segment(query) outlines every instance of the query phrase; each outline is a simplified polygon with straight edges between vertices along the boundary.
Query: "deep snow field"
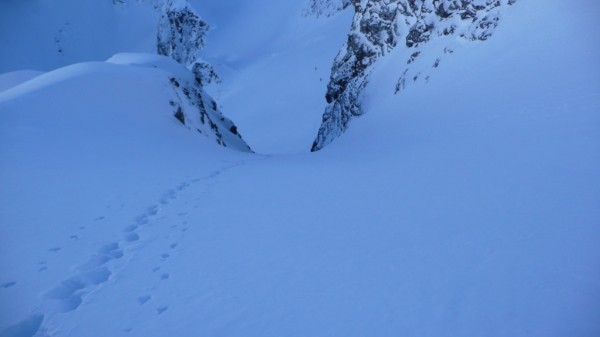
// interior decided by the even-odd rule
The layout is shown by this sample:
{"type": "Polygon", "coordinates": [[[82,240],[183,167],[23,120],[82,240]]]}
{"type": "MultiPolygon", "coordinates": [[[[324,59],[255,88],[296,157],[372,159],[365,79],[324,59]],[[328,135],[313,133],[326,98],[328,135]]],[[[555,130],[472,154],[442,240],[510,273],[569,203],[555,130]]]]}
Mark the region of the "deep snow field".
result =
{"type": "Polygon", "coordinates": [[[172,70],[106,62],[116,51],[143,52],[147,42],[129,48],[125,40],[146,41],[131,30],[120,45],[86,45],[65,59],[19,57],[32,52],[35,44],[7,38],[8,7],[16,1],[0,3],[0,49],[15,51],[0,56],[0,336],[36,337],[81,336],[301,336],[412,336],[418,337],[495,336],[600,336],[600,38],[597,22],[600,5],[590,0],[520,1],[506,11],[493,37],[484,43],[439,39],[430,48],[454,50],[429,77],[394,96],[394,86],[402,69],[396,49],[377,65],[364,95],[365,115],[353,121],[347,133],[316,154],[307,152],[319,126],[331,61],[343,42],[352,16],[348,11],[329,18],[306,17],[299,1],[255,0],[245,2],[194,0],[194,7],[213,27],[203,56],[216,67],[223,81],[207,88],[256,154],[222,148],[182,126],[172,115],[167,77],[172,70]]]}

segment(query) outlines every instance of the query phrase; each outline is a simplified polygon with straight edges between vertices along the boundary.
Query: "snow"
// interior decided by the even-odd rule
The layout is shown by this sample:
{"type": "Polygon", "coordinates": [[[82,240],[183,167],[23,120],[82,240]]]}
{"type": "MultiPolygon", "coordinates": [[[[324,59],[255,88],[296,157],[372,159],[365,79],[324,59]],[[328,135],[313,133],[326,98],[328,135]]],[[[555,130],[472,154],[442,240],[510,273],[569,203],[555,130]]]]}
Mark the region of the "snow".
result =
{"type": "MultiPolygon", "coordinates": [[[[312,33],[296,37],[309,43],[297,56],[285,49],[271,59],[268,47],[263,55],[243,54],[238,69],[223,56],[221,67],[233,69],[219,89],[225,113],[239,99],[236,119],[249,144],[274,155],[251,154],[224,149],[185,129],[171,114],[166,71],[154,57],[122,54],[106,62],[79,63],[44,74],[0,75],[0,120],[0,238],[0,336],[166,336],[597,336],[600,332],[600,248],[600,118],[599,45],[593,5],[584,0],[519,2],[505,13],[492,39],[455,49],[431,75],[393,96],[395,84],[404,67],[391,52],[376,68],[364,95],[366,115],[354,120],[347,132],[324,150],[310,154],[301,137],[319,111],[298,116],[296,143],[262,131],[273,128],[293,129],[275,118],[273,107],[242,109],[254,94],[271,97],[279,85],[256,77],[276,78],[277,72],[317,60],[324,65],[338,47],[322,42],[328,51],[318,57],[319,44],[312,33]]],[[[343,31],[349,17],[305,18],[343,31]]],[[[295,89],[316,107],[315,87],[295,89]]],[[[296,114],[297,100],[290,98],[288,115],[296,114]]],[[[210,23],[210,13],[200,14],[210,23]]]]}
{"type": "Polygon", "coordinates": [[[25,82],[30,80],[30,79],[34,78],[43,73],[38,71],[28,70],[21,70],[19,71],[14,71],[2,74],[0,74],[0,92],[4,91],[25,82]]]}
{"type": "Polygon", "coordinates": [[[265,0],[241,2],[237,1],[215,1],[193,0],[195,8],[203,8],[198,12],[211,26],[203,56],[215,67],[223,83],[216,87],[208,88],[209,93],[218,101],[223,112],[235,121],[245,139],[255,152],[274,154],[297,153],[304,152],[310,147],[319,127],[325,106],[325,94],[333,60],[344,42],[351,23],[352,12],[348,10],[331,17],[314,17],[305,15],[307,3],[300,1],[279,1],[265,0]]]}
{"type": "Polygon", "coordinates": [[[103,1],[89,0],[43,0],[29,1],[5,0],[0,3],[0,44],[4,52],[0,64],[0,74],[12,70],[31,69],[47,71],[78,62],[103,60],[118,52],[151,52],[155,47],[158,15],[151,5],[141,1],[127,1],[122,4],[115,4],[110,0],[103,1]]]}

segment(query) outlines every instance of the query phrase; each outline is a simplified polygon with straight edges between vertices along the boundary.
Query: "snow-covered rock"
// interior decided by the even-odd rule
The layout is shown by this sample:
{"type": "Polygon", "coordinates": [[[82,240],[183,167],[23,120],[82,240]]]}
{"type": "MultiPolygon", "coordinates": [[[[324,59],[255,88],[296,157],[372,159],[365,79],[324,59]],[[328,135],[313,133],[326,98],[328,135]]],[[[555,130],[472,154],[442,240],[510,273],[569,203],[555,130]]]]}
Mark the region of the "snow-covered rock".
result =
{"type": "Polygon", "coordinates": [[[122,51],[150,53],[157,52],[178,62],[181,66],[164,58],[138,54],[121,54],[111,58],[108,62],[141,65],[162,69],[166,67],[178,75],[170,77],[169,82],[174,96],[170,101],[173,112],[187,127],[201,133],[219,144],[246,151],[251,150],[240,136],[235,125],[220,112],[215,101],[204,92],[203,85],[217,78],[212,67],[200,59],[199,53],[204,45],[204,39],[209,27],[185,0],[170,0],[165,2],[156,0],[99,2],[88,0],[58,0],[54,7],[44,2],[18,3],[7,2],[0,3],[0,48],[13,51],[4,55],[0,64],[0,72],[9,70],[13,72],[19,70],[22,77],[26,75],[21,69],[49,70],[84,61],[100,61],[122,51]],[[39,43],[31,44],[33,38],[39,43]]]}
{"type": "MultiPolygon", "coordinates": [[[[507,5],[512,5],[516,0],[398,0],[394,1],[382,0],[352,0],[355,14],[348,40],[336,58],[333,66],[326,96],[327,104],[321,126],[312,147],[312,151],[320,150],[342,134],[347,128],[352,118],[363,114],[360,96],[367,84],[370,73],[377,62],[397,47],[402,50],[394,55],[394,62],[406,63],[396,85],[396,94],[408,84],[409,80],[416,81],[423,75],[420,71],[414,71],[411,65],[416,59],[429,52],[429,42],[441,38],[450,36],[469,41],[485,41],[492,35],[500,20],[500,10],[507,5]]],[[[440,62],[438,58],[430,67],[437,68],[440,62]]],[[[452,53],[454,49],[444,48],[444,53],[452,53]]]]}
{"type": "Polygon", "coordinates": [[[178,121],[189,129],[197,132],[212,140],[220,145],[243,151],[252,151],[242,138],[235,124],[221,113],[216,102],[203,90],[198,78],[181,65],[166,57],[162,56],[146,54],[118,54],[106,61],[109,63],[145,67],[166,70],[171,90],[171,97],[168,104],[172,107],[173,115],[178,121]]]}
{"type": "Polygon", "coordinates": [[[306,13],[310,15],[323,16],[329,16],[333,15],[342,10],[345,9],[351,5],[351,0],[310,0],[306,13]]]}
{"type": "Polygon", "coordinates": [[[188,2],[184,0],[169,0],[164,4],[158,27],[157,40],[157,50],[158,54],[168,56],[192,70],[200,84],[206,84],[218,78],[212,66],[201,60],[199,54],[200,50],[204,47],[204,39],[209,29],[208,24],[203,20],[200,17],[188,2]]]}

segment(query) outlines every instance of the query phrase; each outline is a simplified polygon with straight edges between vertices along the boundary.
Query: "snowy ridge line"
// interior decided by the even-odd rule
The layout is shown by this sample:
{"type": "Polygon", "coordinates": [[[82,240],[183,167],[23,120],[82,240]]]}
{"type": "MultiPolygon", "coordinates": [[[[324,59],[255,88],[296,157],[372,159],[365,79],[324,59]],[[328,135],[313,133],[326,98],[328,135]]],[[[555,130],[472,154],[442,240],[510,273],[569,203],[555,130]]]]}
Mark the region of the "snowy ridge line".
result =
{"type": "MultiPolygon", "coordinates": [[[[133,223],[122,228],[120,232],[121,238],[107,243],[103,245],[87,258],[87,261],[75,267],[73,275],[64,279],[60,284],[47,291],[40,296],[40,307],[26,319],[1,331],[0,336],[37,337],[44,337],[55,336],[43,325],[46,319],[57,314],[67,314],[76,310],[84,304],[84,299],[98,292],[119,274],[132,259],[134,254],[144,248],[144,241],[143,229],[152,226],[164,208],[178,198],[179,194],[192,187],[201,183],[207,183],[213,180],[229,171],[253,161],[267,160],[272,157],[267,155],[257,155],[258,159],[236,161],[212,172],[203,177],[190,179],[182,182],[161,194],[156,203],[149,206],[142,212],[133,216],[133,223]]],[[[138,304],[143,305],[151,299],[152,295],[143,295],[137,298],[138,304]]],[[[155,311],[160,314],[167,310],[169,306],[158,306],[155,311]]],[[[164,261],[172,256],[168,253],[162,253],[160,258],[164,261]]],[[[161,280],[169,278],[168,272],[160,275],[161,280]]],[[[172,243],[169,248],[173,251],[179,243],[172,243]]],[[[188,228],[183,228],[179,231],[179,235],[183,235],[188,228]]],[[[161,268],[155,268],[152,272],[156,272],[161,268]]]]}

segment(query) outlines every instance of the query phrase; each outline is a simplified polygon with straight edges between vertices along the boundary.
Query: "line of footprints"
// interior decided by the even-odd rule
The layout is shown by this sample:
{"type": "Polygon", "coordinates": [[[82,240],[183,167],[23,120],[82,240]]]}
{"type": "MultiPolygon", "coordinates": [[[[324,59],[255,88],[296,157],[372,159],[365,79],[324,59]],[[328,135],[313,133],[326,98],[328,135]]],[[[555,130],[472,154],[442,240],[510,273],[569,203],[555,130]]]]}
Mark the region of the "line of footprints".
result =
{"type": "MultiPolygon", "coordinates": [[[[102,284],[107,282],[113,274],[110,262],[120,260],[125,256],[126,252],[123,248],[142,240],[139,232],[143,228],[152,224],[159,212],[161,206],[165,206],[178,197],[178,194],[194,184],[201,182],[205,183],[231,169],[246,164],[244,160],[229,165],[213,172],[206,176],[181,183],[173,189],[169,190],[161,196],[156,204],[149,207],[141,214],[134,218],[134,222],[121,230],[122,240],[108,243],[99,248],[86,262],[76,267],[74,275],[64,280],[58,285],[42,295],[42,301],[41,312],[36,313],[13,326],[0,332],[0,334],[13,335],[17,332],[21,335],[32,336],[42,329],[45,314],[50,312],[67,313],[75,310],[81,306],[85,298],[102,284]]],[[[151,271],[158,275],[160,281],[167,281],[170,277],[170,273],[160,273],[161,267],[156,267],[151,271]]],[[[138,297],[136,302],[144,306],[153,298],[146,294],[138,297]]],[[[11,281],[0,283],[0,289],[13,288],[18,282],[11,281]]],[[[159,315],[170,309],[165,304],[155,307],[155,313],[159,315]]],[[[40,261],[38,265],[38,272],[42,272],[48,269],[46,261],[40,261]]],[[[161,253],[160,258],[164,261],[170,258],[170,253],[161,253]]],[[[171,243],[168,247],[171,251],[178,247],[178,243],[171,243]]],[[[56,246],[48,250],[55,253],[63,248],[56,246]]],[[[179,233],[184,233],[188,227],[179,228],[179,233]]],[[[106,217],[100,216],[93,221],[102,221],[106,217]]],[[[79,239],[78,235],[73,235],[69,238],[73,240],[79,239]]],[[[269,159],[269,156],[260,156],[259,160],[269,159]]],[[[169,229],[176,230],[178,225],[174,225],[169,229]]],[[[81,226],[79,230],[84,230],[86,226],[81,226]]],[[[127,333],[133,329],[126,329],[127,333]]],[[[177,215],[185,215],[185,212],[177,215]]]]}
{"type": "MultiPolygon", "coordinates": [[[[161,207],[157,204],[149,207],[141,214],[134,218],[134,223],[122,228],[122,240],[117,242],[111,242],[102,246],[84,263],[75,268],[76,274],[65,280],[42,296],[43,300],[43,311],[65,313],[75,310],[83,303],[83,299],[100,285],[108,281],[113,273],[110,267],[110,262],[118,260],[124,257],[125,253],[123,248],[141,240],[140,231],[145,227],[152,225],[153,221],[159,213],[161,207]]],[[[206,179],[197,179],[182,183],[175,188],[164,193],[158,201],[161,206],[167,205],[173,200],[177,198],[178,194],[197,182],[206,179]]],[[[144,305],[153,298],[149,295],[144,295],[137,298],[139,304],[144,305]]],[[[158,306],[155,310],[157,314],[161,314],[168,310],[168,306],[158,306]]],[[[159,280],[163,281],[169,279],[170,273],[159,273],[159,280]]],[[[171,257],[170,253],[161,253],[160,258],[164,261],[171,257]]],[[[168,248],[172,250],[178,247],[178,243],[171,243],[168,248]]],[[[160,267],[155,267],[151,272],[156,273],[160,272],[160,267]]],[[[188,228],[184,227],[179,230],[184,233],[188,228]]],[[[210,176],[217,176],[216,172],[210,176]]],[[[172,228],[177,228],[176,224],[172,228]]]]}

